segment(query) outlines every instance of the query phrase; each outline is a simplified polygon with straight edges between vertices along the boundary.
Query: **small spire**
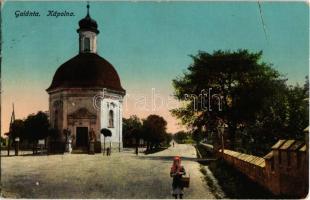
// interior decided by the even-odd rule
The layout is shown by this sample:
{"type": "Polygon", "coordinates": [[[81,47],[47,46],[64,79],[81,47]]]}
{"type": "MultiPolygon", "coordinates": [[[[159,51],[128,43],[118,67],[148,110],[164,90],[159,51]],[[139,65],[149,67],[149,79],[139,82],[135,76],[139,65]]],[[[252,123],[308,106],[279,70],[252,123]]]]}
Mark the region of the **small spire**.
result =
{"type": "Polygon", "coordinates": [[[14,103],[12,103],[13,109],[12,114],[13,118],[13,122],[15,119],[15,114],[14,103]]]}
{"type": "Polygon", "coordinates": [[[87,16],[89,16],[89,10],[90,6],[89,5],[89,1],[87,1],[87,16]]]}
{"type": "Polygon", "coordinates": [[[13,111],[12,111],[10,125],[9,129],[11,132],[12,128],[12,124],[13,124],[15,120],[15,116],[14,103],[12,104],[13,106],[13,111]]]}

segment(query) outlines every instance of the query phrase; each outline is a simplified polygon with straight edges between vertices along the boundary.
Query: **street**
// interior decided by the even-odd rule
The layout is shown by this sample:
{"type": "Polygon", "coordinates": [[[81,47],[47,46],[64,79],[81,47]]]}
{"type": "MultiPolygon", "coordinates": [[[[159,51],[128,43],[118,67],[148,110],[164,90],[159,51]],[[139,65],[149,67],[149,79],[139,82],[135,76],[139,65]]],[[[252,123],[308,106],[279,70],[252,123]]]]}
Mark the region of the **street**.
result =
{"type": "Polygon", "coordinates": [[[184,189],[184,198],[196,198],[205,199],[214,197],[203,178],[203,174],[200,171],[200,165],[195,161],[196,155],[196,150],[192,145],[186,144],[175,144],[175,146],[154,154],[145,155],[141,153],[138,157],[134,154],[134,150],[125,149],[122,153],[112,152],[111,158],[101,154],[91,155],[82,154],[60,155],[23,156],[1,157],[1,172],[2,194],[4,197],[17,198],[138,198],[142,199],[149,198],[172,198],[171,193],[171,184],[172,180],[169,175],[171,165],[173,156],[178,155],[182,157],[182,162],[188,175],[190,175],[190,187],[184,189]]]}

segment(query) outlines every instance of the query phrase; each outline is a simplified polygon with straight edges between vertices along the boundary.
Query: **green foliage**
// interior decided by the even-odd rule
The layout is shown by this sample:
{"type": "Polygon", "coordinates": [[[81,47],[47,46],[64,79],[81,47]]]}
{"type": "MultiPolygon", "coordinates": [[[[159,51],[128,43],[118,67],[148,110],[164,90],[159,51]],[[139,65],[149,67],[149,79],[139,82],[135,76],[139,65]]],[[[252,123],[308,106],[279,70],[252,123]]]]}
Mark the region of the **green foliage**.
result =
{"type": "Polygon", "coordinates": [[[165,136],[164,143],[163,141],[164,146],[165,146],[169,147],[170,145],[171,140],[172,142],[173,136],[171,133],[166,133],[165,136]]]}
{"type": "Polygon", "coordinates": [[[202,133],[204,132],[202,132],[198,129],[197,129],[193,131],[192,135],[192,139],[197,143],[198,143],[204,138],[205,134],[202,133]]]}
{"type": "Polygon", "coordinates": [[[18,137],[22,139],[26,138],[25,137],[24,132],[25,134],[25,124],[23,120],[18,119],[14,121],[11,126],[10,132],[10,136],[13,141],[14,141],[15,138],[18,137]]]}
{"type": "Polygon", "coordinates": [[[292,87],[290,87],[287,94],[288,104],[288,118],[287,130],[285,136],[285,138],[289,138],[293,137],[293,139],[304,140],[304,131],[303,131],[308,125],[309,127],[309,108],[308,104],[309,100],[308,96],[309,94],[309,86],[305,85],[304,88],[297,85],[298,86],[292,87]]]}
{"type": "Polygon", "coordinates": [[[148,149],[155,147],[159,147],[161,143],[162,143],[165,141],[166,137],[166,128],[167,124],[166,120],[162,117],[157,115],[150,115],[145,119],[143,120],[143,124],[142,128],[143,132],[143,137],[148,143],[148,149]]]}
{"type": "Polygon", "coordinates": [[[54,140],[54,141],[58,139],[61,134],[61,131],[59,129],[55,128],[49,128],[48,131],[48,135],[50,138],[50,139],[54,140]]]}
{"type": "Polygon", "coordinates": [[[180,131],[176,133],[175,132],[173,139],[174,137],[174,139],[177,143],[181,143],[181,144],[186,142],[190,137],[191,139],[191,135],[188,133],[184,131],[180,131]]]}
{"type": "Polygon", "coordinates": [[[155,147],[157,148],[160,146],[168,146],[170,141],[172,140],[172,135],[167,133],[166,134],[166,129],[167,123],[163,117],[156,115],[150,115],[145,119],[140,119],[136,116],[134,115],[127,119],[125,117],[123,120],[123,136],[125,140],[133,138],[136,139],[136,144],[138,144],[138,142],[141,138],[147,142],[147,148],[150,149],[155,147]]]}
{"type": "Polygon", "coordinates": [[[1,147],[8,145],[7,144],[7,138],[3,138],[2,136],[0,137],[1,143],[1,147]]]}
{"type": "Polygon", "coordinates": [[[36,114],[32,114],[28,116],[25,120],[22,120],[18,119],[14,121],[11,127],[11,129],[9,133],[9,135],[14,141],[14,138],[19,137],[23,140],[36,141],[36,140],[45,138],[48,136],[49,132],[48,133],[49,123],[48,118],[46,114],[40,111],[36,114]]]}
{"type": "Polygon", "coordinates": [[[24,122],[25,126],[25,134],[26,138],[30,140],[30,141],[34,141],[45,138],[48,136],[49,123],[47,115],[43,112],[39,111],[37,114],[33,114],[28,116],[24,122]]]}
{"type": "Polygon", "coordinates": [[[264,154],[279,138],[303,139],[303,129],[308,126],[308,101],[304,100],[308,98],[309,90],[309,85],[308,76],[304,87],[297,86],[293,87],[287,86],[285,78],[269,64],[261,61],[262,52],[252,53],[247,50],[240,50],[233,52],[220,50],[212,52],[212,54],[200,51],[197,55],[192,56],[193,62],[185,73],[181,76],[173,80],[173,84],[175,91],[175,98],[184,103],[181,107],[171,110],[172,114],[181,120],[181,122],[193,130],[193,137],[197,142],[211,135],[216,137],[220,120],[224,122],[227,126],[228,139],[232,148],[236,147],[258,154],[264,154]],[[207,93],[207,103],[200,101],[199,97],[212,87],[212,94],[207,93]],[[218,98],[213,98],[214,93],[221,96],[222,109],[219,109],[219,102],[218,98]]]}
{"type": "Polygon", "coordinates": [[[142,137],[142,123],[140,119],[135,115],[133,115],[129,117],[131,118],[125,119],[127,118],[123,118],[123,137],[127,139],[128,138],[134,138],[138,139],[142,137]]]}
{"type": "Polygon", "coordinates": [[[307,98],[308,98],[306,89],[297,85],[293,87],[283,86],[282,88],[278,87],[278,93],[274,96],[273,100],[267,101],[261,109],[261,112],[257,115],[256,122],[243,127],[244,128],[238,130],[238,137],[241,141],[240,147],[247,153],[263,156],[270,151],[270,147],[280,139],[292,139],[304,141],[305,139],[305,134],[303,130],[308,126],[309,112],[307,98]]]}

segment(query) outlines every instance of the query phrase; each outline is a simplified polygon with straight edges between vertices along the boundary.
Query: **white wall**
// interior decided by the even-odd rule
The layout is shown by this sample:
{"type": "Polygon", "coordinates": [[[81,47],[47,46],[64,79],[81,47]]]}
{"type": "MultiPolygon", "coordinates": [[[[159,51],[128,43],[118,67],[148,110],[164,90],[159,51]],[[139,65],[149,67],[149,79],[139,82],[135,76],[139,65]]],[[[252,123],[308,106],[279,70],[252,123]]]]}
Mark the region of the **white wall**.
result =
{"type": "MultiPolygon", "coordinates": [[[[112,136],[110,137],[106,137],[106,145],[108,146],[111,141],[112,145],[112,148],[119,148],[119,144],[122,149],[123,144],[122,139],[122,96],[114,94],[109,93],[108,96],[105,95],[104,99],[101,100],[101,129],[104,128],[108,129],[112,132],[112,136]],[[109,127],[109,114],[110,110],[112,110],[114,114],[114,127],[109,127]],[[108,97],[113,96],[112,99],[108,97]]],[[[101,134],[101,138],[102,144],[104,141],[103,134],[102,136],[101,134]]]]}

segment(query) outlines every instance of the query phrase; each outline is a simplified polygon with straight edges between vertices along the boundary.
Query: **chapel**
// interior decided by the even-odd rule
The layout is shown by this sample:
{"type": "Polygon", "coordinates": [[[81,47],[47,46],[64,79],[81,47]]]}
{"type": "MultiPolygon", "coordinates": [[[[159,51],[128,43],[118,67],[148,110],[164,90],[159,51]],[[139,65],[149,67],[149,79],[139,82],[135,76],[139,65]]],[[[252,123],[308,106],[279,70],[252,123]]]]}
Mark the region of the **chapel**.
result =
{"type": "Polygon", "coordinates": [[[51,84],[46,90],[49,95],[49,113],[50,123],[53,128],[59,130],[59,135],[57,140],[62,143],[66,143],[69,135],[73,151],[76,150],[87,152],[89,148],[90,140],[94,141],[95,145],[95,152],[101,152],[105,141],[112,149],[117,149],[121,151],[123,146],[122,137],[122,103],[126,92],[122,87],[119,75],[111,63],[99,55],[97,51],[97,39],[99,31],[97,22],[90,16],[89,9],[89,5],[87,5],[87,15],[79,21],[79,26],[77,30],[79,37],[79,53],[75,56],[64,63],[56,70],[51,84]],[[103,129],[108,129],[111,133],[111,137],[107,137],[104,141],[104,136],[99,132],[103,129]]]}

